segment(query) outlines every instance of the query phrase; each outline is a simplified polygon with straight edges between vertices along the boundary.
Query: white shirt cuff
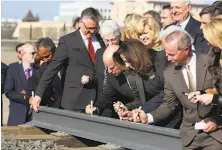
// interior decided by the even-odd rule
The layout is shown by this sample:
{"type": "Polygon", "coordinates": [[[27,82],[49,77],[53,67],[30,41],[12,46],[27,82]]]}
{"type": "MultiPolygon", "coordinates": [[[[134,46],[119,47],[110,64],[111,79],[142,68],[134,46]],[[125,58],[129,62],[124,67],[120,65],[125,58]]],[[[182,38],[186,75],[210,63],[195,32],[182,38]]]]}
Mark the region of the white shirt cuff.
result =
{"type": "Polygon", "coordinates": [[[148,120],[148,124],[152,124],[154,121],[153,116],[149,113],[147,113],[148,120]]]}

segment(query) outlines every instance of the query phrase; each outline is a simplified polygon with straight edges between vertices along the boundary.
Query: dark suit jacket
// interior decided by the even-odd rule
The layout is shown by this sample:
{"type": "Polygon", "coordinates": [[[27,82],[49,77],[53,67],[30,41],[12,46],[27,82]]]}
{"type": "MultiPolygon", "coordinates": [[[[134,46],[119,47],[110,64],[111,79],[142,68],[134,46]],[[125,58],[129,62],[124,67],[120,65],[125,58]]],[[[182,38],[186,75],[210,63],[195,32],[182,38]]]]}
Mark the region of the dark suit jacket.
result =
{"type": "MultiPolygon", "coordinates": [[[[216,109],[212,108],[210,113],[207,113],[208,108],[213,106],[208,105],[208,106],[201,108],[206,110],[206,114],[205,114],[204,118],[199,117],[198,104],[191,103],[190,100],[188,100],[186,95],[182,94],[182,92],[190,93],[186,85],[182,72],[181,67],[175,67],[175,66],[171,64],[165,69],[164,74],[165,82],[164,89],[164,93],[165,95],[163,104],[150,114],[153,116],[154,120],[154,124],[158,122],[167,117],[176,111],[177,111],[178,107],[182,104],[183,110],[183,119],[181,127],[181,136],[183,141],[183,145],[188,145],[192,140],[198,132],[200,130],[195,130],[194,127],[195,123],[201,121],[202,119],[206,119],[213,120],[218,124],[220,124],[220,121],[217,115],[216,109]]],[[[202,55],[197,55],[197,62],[196,66],[197,72],[196,70],[197,76],[197,90],[202,90],[207,88],[212,87],[212,78],[210,74],[207,70],[208,65],[207,65],[206,61],[206,57],[202,55]]],[[[222,130],[218,130],[209,134],[219,141],[222,142],[222,130]]]]}
{"type": "MultiPolygon", "coordinates": [[[[122,101],[128,108],[133,109],[138,107],[142,104],[140,100],[139,102],[134,101],[134,96],[131,90],[124,74],[122,73],[117,76],[112,75],[114,74],[107,73],[107,79],[106,83],[102,89],[104,89],[95,105],[97,107],[101,110],[105,109],[107,106],[112,105],[112,102],[117,101],[122,101]]],[[[161,93],[162,90],[163,92],[163,76],[163,69],[162,72],[160,70],[165,67],[159,67],[161,68],[156,68],[155,72],[155,76],[153,79],[143,78],[144,89],[145,93],[146,99],[150,105],[147,105],[146,108],[147,111],[152,110],[159,106],[162,102],[163,96],[162,98],[152,99],[153,98],[157,95],[161,93]]],[[[155,62],[157,63],[153,66],[158,66],[160,65],[158,61],[155,62]]],[[[102,73],[102,68],[101,70],[101,75],[102,73]]],[[[165,64],[160,64],[163,65],[167,65],[165,64]]]]}
{"type": "Polygon", "coordinates": [[[204,37],[201,29],[200,28],[201,23],[193,18],[194,17],[190,16],[190,19],[188,23],[185,28],[185,29],[191,36],[194,40],[194,44],[193,45],[195,46],[196,52],[198,52],[202,53],[207,54],[210,49],[209,44],[208,46],[207,42],[204,37]]]}
{"type": "MultiPolygon", "coordinates": [[[[67,62],[66,77],[65,77],[63,94],[62,98],[61,105],[64,109],[72,110],[79,109],[85,109],[85,106],[90,103],[91,100],[95,100],[96,96],[96,85],[93,81],[90,84],[82,85],[81,80],[82,75],[88,75],[92,79],[93,75],[95,72],[95,67],[90,57],[87,49],[83,41],[79,30],[76,31],[71,33],[60,38],[58,46],[53,58],[43,75],[36,90],[36,95],[42,97],[58,72],[64,64],[64,62],[67,62]]],[[[101,47],[103,47],[103,42],[99,34],[97,34],[97,40],[101,43],[101,47]]]]}
{"type": "MultiPolygon", "coordinates": [[[[4,89],[6,97],[10,100],[9,111],[8,126],[15,126],[20,124],[24,124],[27,120],[27,113],[29,109],[29,106],[27,102],[24,98],[24,94],[21,93],[21,91],[26,89],[27,85],[27,81],[26,79],[24,70],[22,64],[20,64],[18,62],[10,64],[7,73],[7,75],[5,83],[5,87],[4,89]]],[[[36,68],[33,68],[33,70],[32,74],[34,74],[36,72],[36,68]]]]}
{"type": "Polygon", "coordinates": [[[100,93],[101,95],[103,84],[104,79],[104,75],[105,67],[103,61],[103,54],[105,50],[105,47],[102,48],[97,50],[96,55],[96,61],[95,68],[96,72],[95,77],[97,81],[97,98],[98,100],[100,93]]]}
{"type": "MultiPolygon", "coordinates": [[[[61,101],[63,89],[63,82],[62,78],[61,79],[57,74],[54,79],[52,83],[45,93],[43,97],[40,105],[46,106],[44,105],[46,105],[50,107],[59,108],[61,107],[61,101]]],[[[41,78],[41,77],[47,68],[48,67],[48,63],[43,63],[39,68],[39,70],[34,73],[32,77],[28,80],[27,87],[26,99],[28,103],[30,97],[32,96],[32,91],[35,91],[41,78]]],[[[60,69],[60,73],[61,77],[62,77],[63,71],[63,67],[61,71],[60,69]]]]}
{"type": "MultiPolygon", "coordinates": [[[[4,85],[6,78],[8,66],[5,64],[1,62],[1,94],[5,93],[4,92],[4,85]]],[[[2,94],[1,96],[1,127],[3,124],[3,115],[2,117],[3,113],[3,103],[2,94]]]]}
{"type": "Polygon", "coordinates": [[[4,92],[4,85],[6,78],[8,66],[2,62],[1,63],[1,94],[5,93],[4,92]]]}

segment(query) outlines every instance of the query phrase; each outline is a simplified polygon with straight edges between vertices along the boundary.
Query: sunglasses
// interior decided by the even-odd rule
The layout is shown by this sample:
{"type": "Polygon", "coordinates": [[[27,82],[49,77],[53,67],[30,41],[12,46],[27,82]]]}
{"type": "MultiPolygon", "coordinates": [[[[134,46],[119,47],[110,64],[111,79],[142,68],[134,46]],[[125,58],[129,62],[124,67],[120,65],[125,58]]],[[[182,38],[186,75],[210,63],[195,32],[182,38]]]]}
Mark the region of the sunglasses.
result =
{"type": "Polygon", "coordinates": [[[119,52],[121,49],[125,51],[127,51],[128,47],[126,44],[121,44],[118,49],[113,55],[114,60],[117,60],[115,61],[121,65],[124,65],[125,67],[125,62],[121,57],[119,52]]]}
{"type": "MultiPolygon", "coordinates": [[[[37,52],[31,52],[33,53],[28,53],[34,56],[36,53],[37,52]]],[[[20,53],[20,52],[19,51],[19,53],[20,53]]],[[[27,53],[27,52],[26,51],[26,53],[27,53]]]]}
{"type": "Polygon", "coordinates": [[[43,56],[40,58],[45,59],[46,59],[50,57],[50,53],[49,55],[43,56]]]}
{"type": "Polygon", "coordinates": [[[88,30],[98,30],[99,28],[99,26],[95,27],[87,27],[83,21],[82,22],[84,25],[87,31],[88,30]]]}

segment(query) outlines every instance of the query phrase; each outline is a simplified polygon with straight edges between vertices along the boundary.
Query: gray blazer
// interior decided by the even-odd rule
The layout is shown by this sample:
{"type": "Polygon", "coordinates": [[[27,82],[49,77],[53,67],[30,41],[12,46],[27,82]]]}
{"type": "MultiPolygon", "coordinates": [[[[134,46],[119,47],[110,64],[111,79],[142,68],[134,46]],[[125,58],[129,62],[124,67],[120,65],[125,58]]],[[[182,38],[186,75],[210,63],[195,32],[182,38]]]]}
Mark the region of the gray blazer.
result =
{"type": "MultiPolygon", "coordinates": [[[[176,111],[182,104],[183,112],[183,118],[182,123],[180,128],[182,141],[184,146],[188,145],[192,140],[198,132],[200,130],[195,130],[194,127],[195,123],[200,121],[203,119],[211,120],[215,121],[218,125],[222,123],[221,122],[214,107],[210,105],[204,106],[199,107],[199,104],[191,103],[188,99],[186,95],[182,94],[182,92],[189,93],[189,89],[186,85],[182,72],[181,67],[176,67],[171,64],[164,70],[164,76],[165,80],[164,91],[165,95],[163,104],[151,113],[154,119],[154,123],[162,120],[170,115],[176,111]],[[200,115],[200,108],[202,112],[205,112],[202,118],[200,115]]],[[[197,90],[201,90],[206,89],[212,86],[212,78],[210,74],[207,69],[208,66],[206,62],[206,55],[197,55],[196,72],[197,90]]],[[[222,143],[222,130],[220,129],[216,131],[209,134],[211,136],[222,143]]]]}

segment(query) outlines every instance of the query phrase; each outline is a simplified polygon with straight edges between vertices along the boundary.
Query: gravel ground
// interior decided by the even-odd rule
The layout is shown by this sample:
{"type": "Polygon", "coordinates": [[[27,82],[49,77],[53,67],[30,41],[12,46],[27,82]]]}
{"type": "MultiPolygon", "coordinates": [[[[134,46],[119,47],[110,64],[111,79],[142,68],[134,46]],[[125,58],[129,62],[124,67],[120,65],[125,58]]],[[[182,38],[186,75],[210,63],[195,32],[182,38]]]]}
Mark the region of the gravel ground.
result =
{"type": "Polygon", "coordinates": [[[2,140],[1,143],[1,150],[47,150],[52,149],[54,150],[58,149],[65,148],[65,146],[55,144],[55,143],[52,142],[54,141],[44,141],[40,140],[34,141],[26,141],[12,140],[8,141],[2,140]]]}
{"type": "Polygon", "coordinates": [[[10,134],[2,132],[1,135],[1,150],[46,150],[53,149],[54,150],[64,148],[66,147],[62,145],[58,145],[56,144],[52,141],[45,141],[41,140],[31,141],[32,140],[27,141],[11,140],[5,140],[4,137],[7,136],[13,136],[13,134],[10,134]]]}

